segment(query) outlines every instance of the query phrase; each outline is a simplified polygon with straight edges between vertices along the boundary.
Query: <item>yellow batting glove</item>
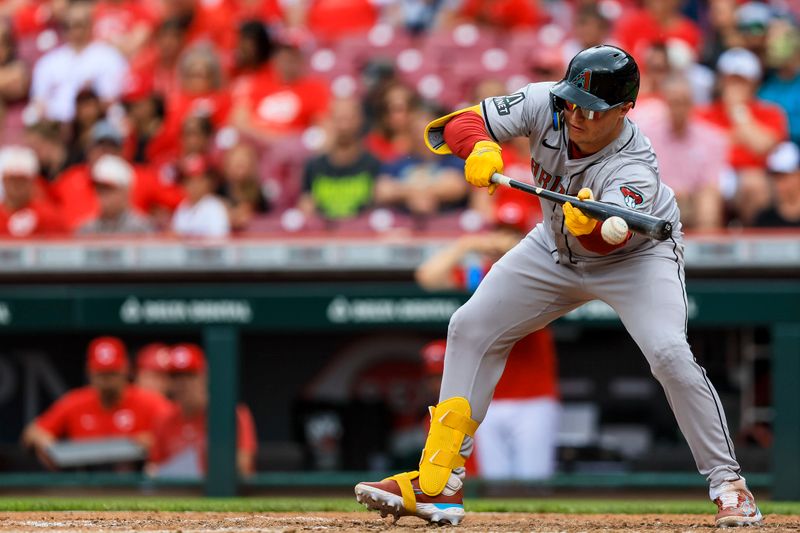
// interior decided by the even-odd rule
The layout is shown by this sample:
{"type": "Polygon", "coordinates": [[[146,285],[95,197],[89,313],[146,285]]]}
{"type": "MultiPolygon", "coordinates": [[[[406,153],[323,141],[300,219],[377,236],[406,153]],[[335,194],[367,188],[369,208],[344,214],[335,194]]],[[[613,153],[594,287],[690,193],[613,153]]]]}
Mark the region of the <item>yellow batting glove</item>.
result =
{"type": "MultiPolygon", "coordinates": [[[[566,202],[562,207],[565,224],[570,233],[577,237],[589,234],[593,231],[598,223],[598,221],[587,216],[579,209],[573,206],[570,202],[566,202]]],[[[594,200],[592,192],[589,188],[582,188],[577,195],[578,199],[583,200],[594,200]]]]}
{"type": "Polygon", "coordinates": [[[465,178],[471,184],[478,187],[488,187],[489,194],[493,194],[497,186],[489,181],[494,173],[501,173],[503,170],[503,161],[501,155],[501,148],[497,143],[490,141],[479,141],[474,146],[472,151],[466,160],[465,169],[465,178]]]}

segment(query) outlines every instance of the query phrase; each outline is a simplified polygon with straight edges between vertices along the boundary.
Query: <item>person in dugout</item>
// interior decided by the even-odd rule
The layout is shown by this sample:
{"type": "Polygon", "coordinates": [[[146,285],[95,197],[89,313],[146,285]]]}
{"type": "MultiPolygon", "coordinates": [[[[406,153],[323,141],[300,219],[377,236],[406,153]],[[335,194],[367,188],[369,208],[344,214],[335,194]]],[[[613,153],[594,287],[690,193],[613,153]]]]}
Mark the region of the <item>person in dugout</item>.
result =
{"type": "MultiPolygon", "coordinates": [[[[206,359],[203,350],[196,344],[185,343],[173,346],[170,354],[171,396],[178,407],[170,415],[163,418],[156,425],[155,438],[145,470],[150,476],[159,477],[200,478],[205,474],[207,466],[207,410],[209,402],[206,359]]],[[[256,430],[250,409],[240,403],[236,410],[237,436],[237,467],[239,474],[245,476],[253,473],[257,448],[256,430]]]]}
{"type": "Polygon", "coordinates": [[[33,450],[47,468],[57,468],[48,452],[52,445],[60,440],[84,441],[118,437],[130,437],[146,449],[152,445],[154,423],[172,410],[171,404],[162,396],[129,383],[129,365],[126,347],[120,339],[106,336],[94,339],[89,343],[87,355],[87,367],[88,385],[69,391],[26,427],[22,436],[23,445],[33,450]]]}

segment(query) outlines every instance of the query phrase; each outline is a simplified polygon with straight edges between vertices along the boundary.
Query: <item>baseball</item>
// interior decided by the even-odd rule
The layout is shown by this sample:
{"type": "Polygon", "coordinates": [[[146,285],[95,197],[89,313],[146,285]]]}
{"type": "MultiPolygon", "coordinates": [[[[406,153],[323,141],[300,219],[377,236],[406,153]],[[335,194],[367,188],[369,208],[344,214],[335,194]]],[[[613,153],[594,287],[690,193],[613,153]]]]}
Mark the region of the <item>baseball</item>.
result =
{"type": "Polygon", "coordinates": [[[617,216],[612,216],[604,221],[601,228],[601,235],[605,242],[614,245],[622,243],[626,239],[628,232],[628,226],[624,219],[617,216]]]}

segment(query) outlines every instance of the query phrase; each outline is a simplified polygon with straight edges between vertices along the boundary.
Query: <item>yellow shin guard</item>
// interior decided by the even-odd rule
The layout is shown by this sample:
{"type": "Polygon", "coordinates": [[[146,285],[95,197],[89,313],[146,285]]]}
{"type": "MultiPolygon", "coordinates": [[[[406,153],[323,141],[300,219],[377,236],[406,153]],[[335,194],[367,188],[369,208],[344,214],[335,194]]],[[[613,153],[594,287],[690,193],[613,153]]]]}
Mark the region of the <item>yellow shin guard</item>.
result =
{"type": "Polygon", "coordinates": [[[479,423],[471,419],[471,408],[468,401],[462,397],[454,397],[441,402],[436,406],[431,408],[431,426],[421,458],[419,472],[419,481],[421,490],[429,496],[435,496],[441,493],[446,485],[452,470],[464,466],[465,460],[459,453],[466,434],[473,438],[479,423]]]}

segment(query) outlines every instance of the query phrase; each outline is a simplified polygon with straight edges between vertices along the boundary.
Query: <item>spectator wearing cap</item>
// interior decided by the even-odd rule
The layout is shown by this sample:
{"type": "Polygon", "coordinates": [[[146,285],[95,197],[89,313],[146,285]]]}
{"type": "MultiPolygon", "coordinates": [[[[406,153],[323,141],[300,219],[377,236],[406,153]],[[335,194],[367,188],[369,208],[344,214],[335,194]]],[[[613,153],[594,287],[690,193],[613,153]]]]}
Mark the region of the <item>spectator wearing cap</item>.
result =
{"type": "Polygon", "coordinates": [[[466,207],[469,191],[463,179],[463,161],[454,156],[438,157],[428,149],[420,132],[424,131],[427,124],[440,114],[430,109],[420,108],[412,113],[410,123],[411,131],[419,132],[413,136],[410,153],[389,164],[384,165],[375,187],[375,201],[377,205],[393,207],[409,212],[416,218],[421,219],[449,210],[466,207]]]}
{"type": "MultiPolygon", "coordinates": [[[[123,137],[120,131],[108,121],[102,119],[92,128],[91,143],[87,153],[87,160],[85,164],[74,165],[66,170],[50,184],[50,193],[63,213],[70,229],[74,231],[84,223],[97,217],[100,209],[91,170],[102,155],[122,156],[123,137]]],[[[164,182],[149,167],[135,164],[130,189],[131,204],[135,210],[156,217],[162,212],[171,213],[182,199],[183,193],[177,185],[164,182]]]]}
{"type": "Polygon", "coordinates": [[[156,394],[128,383],[129,366],[126,348],[122,341],[115,337],[99,337],[89,343],[87,354],[87,373],[89,384],[68,392],[25,428],[22,438],[23,444],[34,449],[42,460],[49,465],[47,451],[50,445],[61,439],[78,441],[83,440],[116,437],[131,437],[147,448],[152,444],[154,422],[167,415],[164,399],[156,394]]]}
{"type": "Polygon", "coordinates": [[[32,149],[14,145],[0,148],[0,174],[2,178],[2,186],[0,193],[0,237],[8,237],[23,238],[67,233],[60,211],[45,197],[45,184],[40,181],[38,162],[32,149]]]}
{"type": "Polygon", "coordinates": [[[121,82],[127,69],[127,61],[114,47],[103,42],[93,40],[92,2],[88,0],[76,0],[71,2],[67,9],[65,21],[65,43],[41,57],[34,66],[31,90],[31,100],[43,113],[46,118],[65,123],[69,122],[75,117],[75,108],[76,96],[82,88],[92,87],[106,105],[117,100],[122,90],[121,82]]]}
{"type": "Polygon", "coordinates": [[[772,7],[765,3],[754,1],[742,3],[736,10],[735,16],[736,22],[736,27],[738,35],[741,40],[741,46],[752,52],[761,60],[763,65],[766,58],[768,33],[772,22],[775,17],[772,7]]]}
{"type": "Polygon", "coordinates": [[[797,144],[790,142],[784,142],[775,149],[769,156],[767,160],[767,166],[773,189],[773,202],[771,206],[759,213],[756,217],[754,225],[760,227],[800,227],[800,151],[797,144]]]}
{"type": "Polygon", "coordinates": [[[220,238],[228,236],[231,230],[230,222],[226,205],[215,193],[219,185],[217,174],[207,159],[199,155],[192,155],[185,158],[181,163],[180,174],[186,197],[180,204],[174,213],[171,225],[172,231],[179,236],[203,238],[220,238]]]}
{"type": "Polygon", "coordinates": [[[239,99],[231,112],[230,123],[243,134],[257,141],[267,143],[301,134],[308,128],[321,122],[328,113],[330,90],[328,84],[306,73],[306,57],[303,38],[298,34],[285,32],[276,36],[276,49],[271,62],[274,68],[274,76],[260,76],[247,97],[239,99]]]}
{"type": "Polygon", "coordinates": [[[725,131],[729,140],[728,163],[737,173],[736,191],[733,202],[737,218],[744,224],[751,223],[756,213],[769,204],[769,189],[765,173],[767,154],[789,135],[786,115],[781,108],[773,104],[757,99],[755,95],[762,73],[758,58],[751,52],[743,48],[733,48],[723,52],[717,63],[719,97],[711,104],[698,110],[698,116],[725,131]]]}
{"type": "Polygon", "coordinates": [[[662,99],[651,102],[646,113],[638,114],[634,120],[650,140],[659,158],[659,173],[662,180],[673,189],[681,212],[681,221],[684,228],[704,230],[719,228],[723,225],[723,199],[719,188],[727,168],[728,137],[723,130],[696,118],[691,84],[683,75],[671,74],[661,85],[662,99]]]}
{"type": "Polygon", "coordinates": [[[154,342],[145,345],[137,352],[136,363],[136,372],[134,378],[134,383],[142,389],[158,393],[166,398],[170,395],[170,375],[171,363],[170,358],[171,350],[169,346],[160,342],[154,342]]]}
{"type": "MultiPolygon", "coordinates": [[[[170,356],[171,364],[171,393],[177,408],[167,417],[159,421],[155,434],[155,439],[146,471],[155,476],[186,477],[195,478],[204,475],[207,465],[207,410],[209,402],[206,359],[202,349],[194,344],[178,344],[172,348],[170,356]]],[[[249,475],[254,472],[257,441],[255,426],[249,409],[241,404],[236,407],[237,445],[237,467],[240,475],[249,475]]]]}
{"type": "Polygon", "coordinates": [[[363,124],[363,113],[361,105],[355,98],[336,99],[331,107],[330,117],[326,122],[328,144],[323,153],[307,162],[305,167],[303,179],[303,193],[297,206],[308,216],[320,216],[329,220],[340,220],[355,217],[372,205],[374,184],[380,171],[381,165],[377,158],[365,148],[362,138],[363,124]]]}
{"type": "Polygon", "coordinates": [[[772,102],[778,105],[786,112],[789,122],[789,133],[791,141],[800,145],[800,28],[782,20],[780,24],[776,23],[771,31],[771,35],[767,51],[767,63],[772,69],[758,91],[758,97],[766,101],[772,102]]]}
{"type": "Polygon", "coordinates": [[[258,173],[258,153],[252,145],[244,143],[240,143],[227,150],[224,155],[223,162],[222,182],[218,191],[219,195],[227,204],[230,223],[233,231],[245,231],[255,217],[265,214],[270,210],[270,205],[264,192],[258,173]]]}
{"type": "Polygon", "coordinates": [[[83,224],[77,232],[81,235],[144,235],[154,233],[154,228],[151,222],[145,217],[137,213],[132,209],[130,201],[130,191],[134,176],[133,167],[120,157],[109,154],[100,157],[91,168],[91,174],[98,203],[99,211],[96,217],[83,224]]]}

